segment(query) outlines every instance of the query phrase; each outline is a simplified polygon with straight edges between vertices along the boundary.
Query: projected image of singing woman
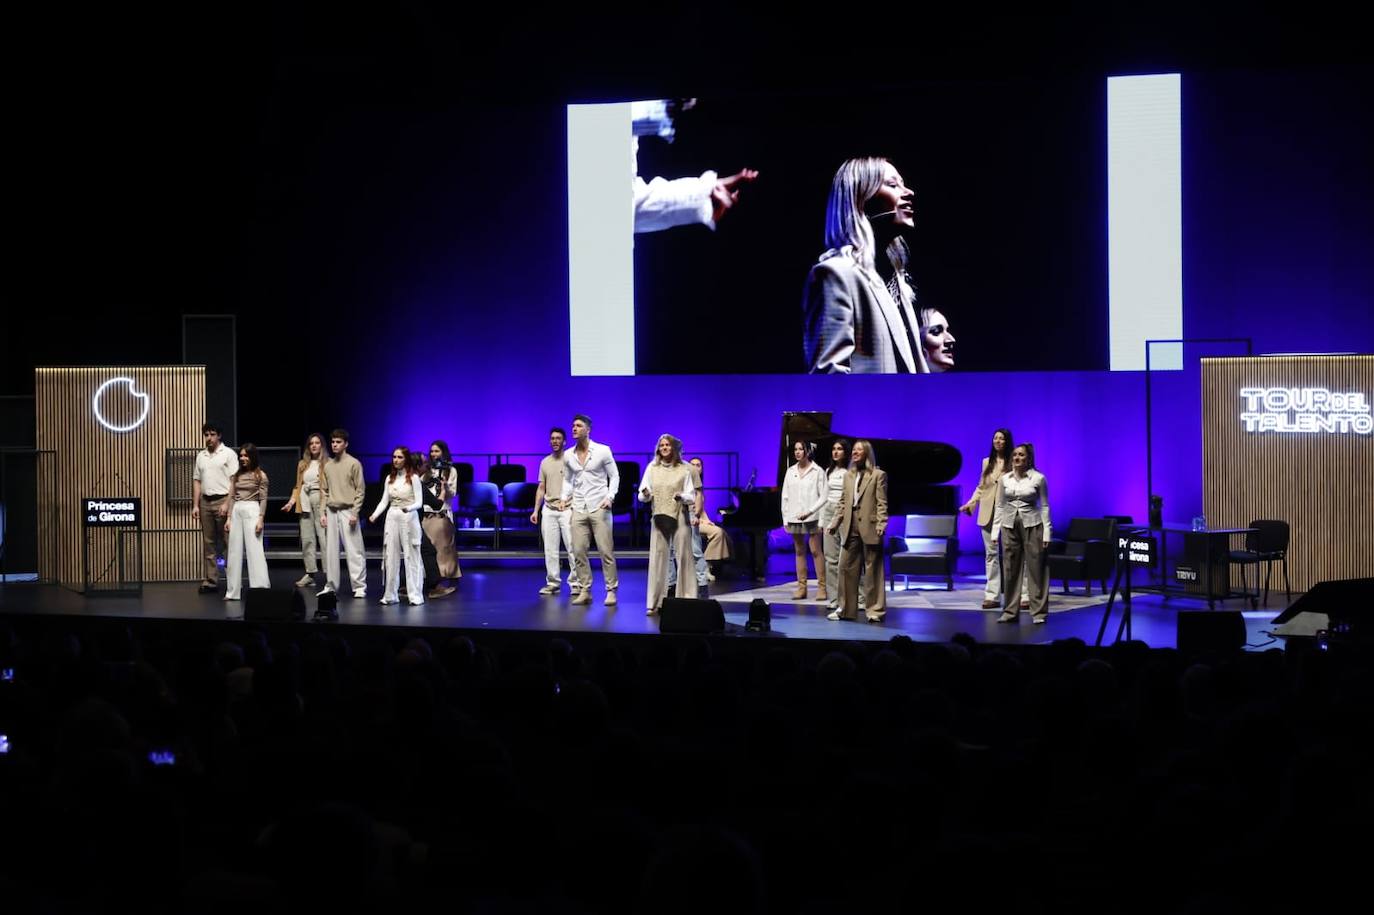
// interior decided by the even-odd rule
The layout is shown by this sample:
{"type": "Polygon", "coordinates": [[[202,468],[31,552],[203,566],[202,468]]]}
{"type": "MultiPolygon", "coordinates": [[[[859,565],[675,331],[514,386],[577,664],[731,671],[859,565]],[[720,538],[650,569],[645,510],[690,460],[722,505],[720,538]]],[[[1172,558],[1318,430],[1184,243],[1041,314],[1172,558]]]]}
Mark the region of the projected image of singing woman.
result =
{"type": "Polygon", "coordinates": [[[910,252],[903,233],[915,226],[914,194],[892,163],[885,159],[870,157],[845,160],[834,176],[826,210],[825,237],[827,248],[809,274],[804,295],[804,353],[809,373],[930,373],[930,368],[922,342],[915,304],[915,291],[906,270],[910,252]]]}

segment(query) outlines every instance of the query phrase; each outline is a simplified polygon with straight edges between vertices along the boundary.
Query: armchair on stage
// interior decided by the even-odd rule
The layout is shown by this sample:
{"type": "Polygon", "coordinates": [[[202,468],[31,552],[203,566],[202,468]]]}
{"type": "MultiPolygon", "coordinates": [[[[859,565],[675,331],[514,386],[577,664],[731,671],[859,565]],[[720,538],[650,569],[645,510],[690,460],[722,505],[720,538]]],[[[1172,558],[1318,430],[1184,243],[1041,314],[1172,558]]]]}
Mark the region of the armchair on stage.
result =
{"type": "Polygon", "coordinates": [[[907,515],[904,520],[903,537],[889,537],[889,551],[887,580],[889,589],[895,589],[895,576],[903,575],[905,587],[912,575],[938,576],[944,578],[947,591],[953,591],[953,576],[958,556],[957,515],[907,515]]]}
{"type": "Polygon", "coordinates": [[[1047,560],[1049,577],[1063,580],[1064,593],[1068,593],[1069,579],[1085,581],[1085,594],[1091,594],[1091,581],[1100,581],[1104,595],[1108,590],[1108,581],[1114,572],[1116,556],[1116,520],[1108,518],[1072,518],[1066,537],[1062,540],[1057,539],[1050,542],[1047,560]]]}

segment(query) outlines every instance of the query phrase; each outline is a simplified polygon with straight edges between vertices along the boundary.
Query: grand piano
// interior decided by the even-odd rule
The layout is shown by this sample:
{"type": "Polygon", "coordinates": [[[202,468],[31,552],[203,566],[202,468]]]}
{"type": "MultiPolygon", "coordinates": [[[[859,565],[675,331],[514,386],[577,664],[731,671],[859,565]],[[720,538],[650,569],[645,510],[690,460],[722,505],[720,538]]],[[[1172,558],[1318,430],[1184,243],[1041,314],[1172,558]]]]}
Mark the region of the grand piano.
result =
{"type": "Polygon", "coordinates": [[[738,505],[733,509],[721,509],[722,526],[731,531],[736,543],[750,543],[750,563],[755,578],[762,578],[766,557],[767,532],[782,526],[781,505],[781,485],[791,460],[793,443],[799,439],[815,442],[817,457],[827,458],[834,441],[842,438],[851,443],[858,438],[866,438],[872,445],[878,464],[888,474],[888,510],[890,515],[923,514],[955,514],[958,506],[958,486],[949,483],[962,469],[962,456],[956,448],[945,443],[900,439],[886,439],[838,432],[831,430],[832,412],[783,412],[776,485],[768,489],[748,488],[733,490],[738,505]]]}

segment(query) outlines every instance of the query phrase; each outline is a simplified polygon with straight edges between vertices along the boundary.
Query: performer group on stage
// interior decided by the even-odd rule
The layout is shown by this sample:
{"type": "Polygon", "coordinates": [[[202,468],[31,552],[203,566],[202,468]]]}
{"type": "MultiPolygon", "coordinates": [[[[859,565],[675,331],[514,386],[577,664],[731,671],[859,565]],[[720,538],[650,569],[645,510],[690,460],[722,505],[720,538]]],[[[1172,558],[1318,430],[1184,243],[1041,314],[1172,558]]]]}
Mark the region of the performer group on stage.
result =
{"type": "MultiPolygon", "coordinates": [[[[869,440],[834,441],[828,471],[815,462],[816,443],[796,439],[780,496],[784,524],[793,541],[796,565],[795,601],[808,597],[808,554],[817,575],[816,599],[828,603],[828,619],[882,621],[886,611],[883,553],[888,517],[888,481],[869,440]]],[[[614,550],[612,508],[621,478],[611,447],[592,439],[592,418],[578,413],[571,425],[572,447],[563,427],[549,429],[550,453],[540,461],[534,510],[528,519],[542,533],[545,561],[544,597],[561,593],[560,546],[569,553],[571,604],[586,605],[593,601],[592,544],[599,554],[605,606],[616,607],[619,578],[614,550]]],[[[987,579],[983,608],[1004,610],[998,622],[1015,622],[1027,608],[1036,624],[1047,620],[1048,598],[1043,558],[1051,533],[1046,477],[1035,468],[1031,443],[1014,444],[1010,429],[996,430],[972,497],[959,510],[976,517],[984,539],[987,579]]],[[[411,606],[451,595],[460,576],[451,506],[458,480],[447,442],[435,440],[425,455],[402,446],[393,448],[380,499],[367,521],[383,520],[383,604],[399,604],[402,589],[411,606]]],[[[651,514],[646,613],[657,614],[667,596],[693,598],[706,593],[712,562],[730,558],[728,535],[708,518],[701,458],[683,459],[681,438],[661,434],[635,493],[651,514]]],[[[366,488],[362,464],[348,453],[348,430],[335,428],[326,439],[317,433],[307,436],[285,511],[298,513],[304,571],[296,587],[314,587],[323,572],[322,598],[341,588],[340,548],[347,566],[349,591],[356,600],[367,596],[361,517],[366,488]]],[[[206,423],[193,475],[193,519],[201,522],[204,545],[203,593],[218,590],[216,555],[227,538],[226,601],[240,600],[244,559],[252,588],[270,587],[262,539],[269,481],[253,444],[243,444],[236,453],[222,444],[219,427],[206,423]]]]}

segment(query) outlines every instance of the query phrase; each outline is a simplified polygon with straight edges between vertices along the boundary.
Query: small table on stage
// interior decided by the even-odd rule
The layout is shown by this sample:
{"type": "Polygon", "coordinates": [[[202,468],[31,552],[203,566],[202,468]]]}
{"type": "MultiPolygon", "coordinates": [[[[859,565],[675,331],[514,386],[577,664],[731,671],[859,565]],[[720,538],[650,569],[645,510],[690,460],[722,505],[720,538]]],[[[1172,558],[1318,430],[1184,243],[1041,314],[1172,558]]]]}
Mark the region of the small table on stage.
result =
{"type": "MultiPolygon", "coordinates": [[[[1158,587],[1137,588],[1136,590],[1157,590],[1167,599],[1174,597],[1206,599],[1209,609],[1214,609],[1216,601],[1239,597],[1250,599],[1253,608],[1258,605],[1258,597],[1247,592],[1233,592],[1230,586],[1230,537],[1254,533],[1256,529],[1248,527],[1195,529],[1189,524],[1165,524],[1157,527],[1142,527],[1135,530],[1159,535],[1161,576],[1158,587]],[[1175,561],[1171,570],[1168,542],[1171,535],[1183,537],[1183,562],[1175,561]]],[[[1127,570],[1127,594],[1130,588],[1128,565],[1127,570]]]]}

